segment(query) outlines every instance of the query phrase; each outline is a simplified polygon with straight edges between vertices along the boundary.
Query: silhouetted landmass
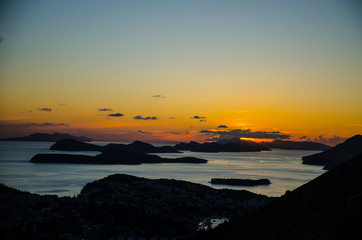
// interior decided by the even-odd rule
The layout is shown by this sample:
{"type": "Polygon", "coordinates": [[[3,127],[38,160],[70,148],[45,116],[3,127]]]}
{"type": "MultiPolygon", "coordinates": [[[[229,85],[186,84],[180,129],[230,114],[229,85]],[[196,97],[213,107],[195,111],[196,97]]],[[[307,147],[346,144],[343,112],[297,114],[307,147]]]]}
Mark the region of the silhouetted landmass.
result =
{"type": "Polygon", "coordinates": [[[110,149],[125,151],[143,153],[181,153],[175,149],[171,146],[166,146],[156,147],[151,144],[139,141],[135,141],[132,143],[127,145],[125,144],[109,144],[105,146],[106,151],[107,150],[112,150],[110,149]]]}
{"type": "Polygon", "coordinates": [[[64,134],[56,132],[52,134],[39,133],[35,133],[28,136],[23,137],[13,138],[2,139],[0,140],[11,141],[38,141],[51,142],[55,142],[66,139],[73,139],[78,141],[87,142],[93,141],[93,139],[82,136],[79,137],[67,134],[64,134]]]}
{"type": "Polygon", "coordinates": [[[102,151],[104,148],[101,146],[99,146],[94,144],[86,143],[72,139],[66,139],[58,141],[50,147],[50,150],[54,150],[73,151],[102,151]]]}
{"type": "Polygon", "coordinates": [[[108,150],[115,150],[131,152],[144,153],[181,153],[176,150],[172,146],[168,146],[156,147],[151,144],[139,141],[135,141],[130,144],[108,144],[105,146],[101,146],[93,144],[84,143],[76,140],[65,139],[57,142],[50,147],[51,150],[74,151],[98,151],[102,152],[108,150]]]}
{"type": "Polygon", "coordinates": [[[332,148],[323,152],[308,156],[302,157],[303,164],[322,165],[328,170],[354,157],[361,153],[362,153],[362,135],[356,135],[339,144],[332,148]]]}
{"type": "Polygon", "coordinates": [[[31,240],[40,239],[155,239],[176,239],[189,236],[195,232],[200,222],[209,217],[216,215],[220,216],[241,215],[248,213],[265,205],[269,200],[266,196],[258,195],[247,191],[225,190],[218,190],[198,184],[182,181],[163,179],[153,180],[121,174],[116,174],[94,182],[88,183],[77,197],[58,197],[54,195],[47,195],[43,196],[19,191],[0,184],[0,239],[27,239],[31,240]]]}
{"type": "Polygon", "coordinates": [[[307,141],[300,142],[294,141],[287,141],[279,140],[275,140],[271,142],[262,142],[261,144],[266,147],[271,148],[289,149],[300,150],[320,150],[322,151],[330,149],[331,147],[324,144],[315,142],[307,141]]]}
{"type": "Polygon", "coordinates": [[[211,180],[211,184],[227,185],[240,186],[251,186],[266,185],[270,185],[271,183],[269,179],[260,179],[256,180],[248,179],[234,179],[216,178],[212,178],[211,180]]]}
{"type": "Polygon", "coordinates": [[[73,151],[94,151],[94,149],[100,149],[98,151],[104,152],[109,150],[129,152],[144,153],[180,153],[179,149],[180,150],[188,150],[198,152],[251,152],[266,151],[271,149],[266,147],[252,141],[247,141],[238,139],[239,141],[228,142],[222,144],[217,142],[205,143],[202,144],[192,141],[189,143],[180,143],[173,146],[166,146],[156,147],[151,144],[139,141],[135,141],[130,144],[109,144],[105,146],[99,146],[92,144],[87,145],[75,142],[67,141],[63,141],[55,143],[50,149],[56,150],[73,151]]]}
{"type": "Polygon", "coordinates": [[[180,143],[175,145],[175,149],[180,150],[188,150],[196,152],[254,152],[265,151],[270,150],[270,149],[252,141],[239,140],[239,142],[235,142],[219,143],[217,142],[205,143],[202,144],[192,141],[188,143],[180,143]]]}
{"type": "Polygon", "coordinates": [[[207,163],[207,160],[202,159],[193,157],[185,157],[172,159],[170,158],[163,158],[155,155],[151,155],[140,153],[123,151],[115,150],[105,150],[103,153],[96,156],[79,155],[71,154],[37,154],[29,161],[35,163],[66,163],[89,164],[133,164],[135,165],[145,163],[207,163]]]}
{"type": "Polygon", "coordinates": [[[351,160],[330,170],[319,177],[291,192],[288,191],[284,196],[273,200],[264,207],[255,212],[242,217],[232,218],[229,223],[226,223],[213,230],[198,233],[193,239],[209,239],[207,240],[220,239],[232,240],[241,239],[281,239],[285,240],[294,239],[362,239],[362,180],[361,176],[362,164],[362,153],[351,160]]]}

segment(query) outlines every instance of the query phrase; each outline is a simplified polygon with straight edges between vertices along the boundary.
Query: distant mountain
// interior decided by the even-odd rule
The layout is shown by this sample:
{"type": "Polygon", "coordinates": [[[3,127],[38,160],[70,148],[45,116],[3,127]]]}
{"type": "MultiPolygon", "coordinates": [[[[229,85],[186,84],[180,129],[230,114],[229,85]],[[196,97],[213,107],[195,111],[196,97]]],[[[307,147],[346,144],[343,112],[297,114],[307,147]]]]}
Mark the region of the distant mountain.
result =
{"type": "Polygon", "coordinates": [[[93,141],[93,139],[82,136],[79,137],[67,134],[64,134],[56,132],[52,134],[39,133],[35,133],[24,137],[11,138],[3,139],[0,140],[9,141],[38,141],[51,142],[55,142],[66,139],[72,139],[84,142],[88,142],[93,141]]]}
{"type": "Polygon", "coordinates": [[[71,151],[101,151],[105,148],[94,144],[86,143],[73,139],[64,139],[59,141],[58,141],[50,147],[50,150],[54,150],[71,151]]]}
{"type": "Polygon", "coordinates": [[[275,140],[271,142],[262,142],[261,144],[269,148],[291,149],[298,150],[321,150],[323,151],[331,148],[331,147],[321,143],[306,141],[303,142],[291,141],[275,140]]]}
{"type": "Polygon", "coordinates": [[[302,157],[303,164],[320,165],[325,165],[324,169],[328,170],[356,156],[362,152],[362,135],[356,135],[339,144],[332,148],[323,152],[308,156],[302,157]]]}
{"type": "Polygon", "coordinates": [[[110,149],[114,149],[132,152],[145,153],[181,153],[174,148],[175,147],[170,146],[166,146],[156,147],[151,144],[140,141],[135,141],[127,145],[125,144],[109,144],[105,146],[106,150],[110,149]]]}
{"type": "Polygon", "coordinates": [[[251,152],[266,151],[270,150],[270,149],[266,147],[252,141],[247,141],[238,139],[240,140],[238,141],[218,142],[202,143],[202,144],[192,141],[188,143],[182,143],[184,142],[174,145],[175,149],[180,150],[188,150],[196,152],[251,152]]]}
{"type": "Polygon", "coordinates": [[[253,213],[245,215],[241,217],[230,219],[230,222],[209,231],[197,233],[192,239],[202,240],[227,239],[225,240],[250,239],[279,239],[283,240],[296,239],[362,239],[361,223],[362,215],[362,180],[361,176],[362,166],[362,153],[356,157],[336,167],[304,185],[290,192],[288,191],[284,196],[275,199],[263,208],[253,213]]]}
{"type": "Polygon", "coordinates": [[[98,151],[103,152],[107,150],[112,150],[132,152],[143,153],[181,153],[173,148],[175,147],[168,146],[156,147],[151,144],[139,141],[135,141],[130,144],[108,144],[105,146],[101,146],[93,144],[85,143],[72,139],[64,139],[57,142],[50,147],[51,150],[74,151],[98,151]]]}

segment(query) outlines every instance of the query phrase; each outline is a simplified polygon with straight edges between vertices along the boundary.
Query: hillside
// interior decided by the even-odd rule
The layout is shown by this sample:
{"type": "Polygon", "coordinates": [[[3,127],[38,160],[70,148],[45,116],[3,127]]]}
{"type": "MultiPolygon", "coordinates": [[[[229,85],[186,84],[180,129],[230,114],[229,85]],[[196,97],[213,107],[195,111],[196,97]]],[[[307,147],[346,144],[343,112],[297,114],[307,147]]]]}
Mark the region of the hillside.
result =
{"type": "Polygon", "coordinates": [[[246,191],[226,190],[218,190],[198,184],[182,181],[166,179],[158,179],[154,180],[121,174],[116,174],[87,184],[77,197],[58,197],[54,195],[47,195],[43,196],[19,191],[0,184],[0,239],[27,239],[32,240],[49,239],[177,239],[195,233],[198,223],[211,216],[219,215],[227,216],[236,214],[240,215],[252,211],[268,202],[269,198],[246,191]]]}
{"type": "Polygon", "coordinates": [[[323,165],[326,170],[330,169],[356,156],[362,152],[362,135],[356,135],[339,144],[332,148],[323,152],[308,156],[302,157],[303,164],[319,165],[323,165]]]}
{"type": "Polygon", "coordinates": [[[193,239],[284,239],[362,239],[362,221],[362,180],[361,176],[362,164],[362,153],[351,160],[341,165],[336,167],[317,178],[293,191],[287,193],[283,196],[272,201],[268,205],[256,212],[243,217],[235,218],[228,223],[221,226],[211,231],[198,233],[193,239]]]}

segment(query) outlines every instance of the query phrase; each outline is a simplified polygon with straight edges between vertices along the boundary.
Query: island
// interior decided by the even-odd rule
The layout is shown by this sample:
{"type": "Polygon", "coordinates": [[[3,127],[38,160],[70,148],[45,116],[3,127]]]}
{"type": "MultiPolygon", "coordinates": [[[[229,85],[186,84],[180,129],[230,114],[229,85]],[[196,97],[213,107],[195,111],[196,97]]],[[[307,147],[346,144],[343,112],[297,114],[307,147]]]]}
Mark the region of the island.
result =
{"type": "Polygon", "coordinates": [[[320,143],[308,141],[300,141],[302,142],[295,141],[275,140],[274,141],[268,142],[261,142],[262,145],[269,148],[289,149],[294,150],[320,150],[322,151],[330,149],[331,147],[327,145],[320,143]]]}
{"type": "Polygon", "coordinates": [[[181,153],[171,146],[166,146],[156,147],[151,144],[139,141],[135,141],[129,144],[118,144],[112,143],[105,146],[101,146],[94,144],[86,143],[72,139],[64,139],[57,142],[50,147],[51,150],[70,151],[97,151],[102,152],[108,150],[115,150],[131,152],[144,153],[181,153]]]}
{"type": "Polygon", "coordinates": [[[270,151],[270,149],[266,147],[252,141],[247,141],[238,139],[240,140],[237,142],[217,143],[219,142],[206,142],[201,144],[197,142],[193,141],[192,141],[188,143],[183,143],[183,142],[175,145],[174,148],[178,150],[187,150],[195,152],[251,152],[270,151]]]}
{"type": "Polygon", "coordinates": [[[50,147],[50,150],[72,151],[97,151],[101,152],[104,148],[104,147],[97,145],[89,143],[87,143],[73,139],[68,139],[70,138],[66,139],[65,139],[58,141],[50,147]]]}
{"type": "Polygon", "coordinates": [[[226,178],[212,178],[211,180],[211,184],[223,185],[240,186],[251,186],[266,185],[270,185],[271,183],[269,179],[260,179],[256,180],[248,179],[244,179],[226,178]]]}

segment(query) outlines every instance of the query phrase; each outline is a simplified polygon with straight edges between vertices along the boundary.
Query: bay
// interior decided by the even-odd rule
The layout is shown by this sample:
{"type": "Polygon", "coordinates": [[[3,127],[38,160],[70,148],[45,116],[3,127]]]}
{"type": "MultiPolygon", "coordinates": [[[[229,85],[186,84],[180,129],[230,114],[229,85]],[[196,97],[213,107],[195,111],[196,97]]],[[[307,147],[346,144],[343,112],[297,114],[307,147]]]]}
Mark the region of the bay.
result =
{"type": "MultiPolygon", "coordinates": [[[[65,153],[95,155],[100,152],[69,152],[48,150],[53,142],[24,142],[0,141],[0,182],[14,188],[40,194],[55,194],[59,196],[74,196],[78,194],[86,183],[117,173],[121,173],[153,179],[164,178],[183,180],[202,184],[216,188],[244,189],[260,194],[271,196],[281,196],[287,190],[292,190],[315,178],[325,172],[321,166],[303,165],[300,157],[320,152],[318,151],[272,149],[272,151],[252,152],[207,153],[184,151],[180,153],[165,153],[156,155],[172,158],[191,156],[209,160],[207,164],[166,163],[160,164],[120,165],[62,164],[39,164],[28,162],[34,155],[40,153],[65,153]],[[210,185],[211,178],[243,178],[254,179],[267,178],[271,181],[271,185],[265,186],[243,187],[216,185],[210,185]]],[[[108,142],[93,142],[100,145],[104,145],[108,142]]]]}

